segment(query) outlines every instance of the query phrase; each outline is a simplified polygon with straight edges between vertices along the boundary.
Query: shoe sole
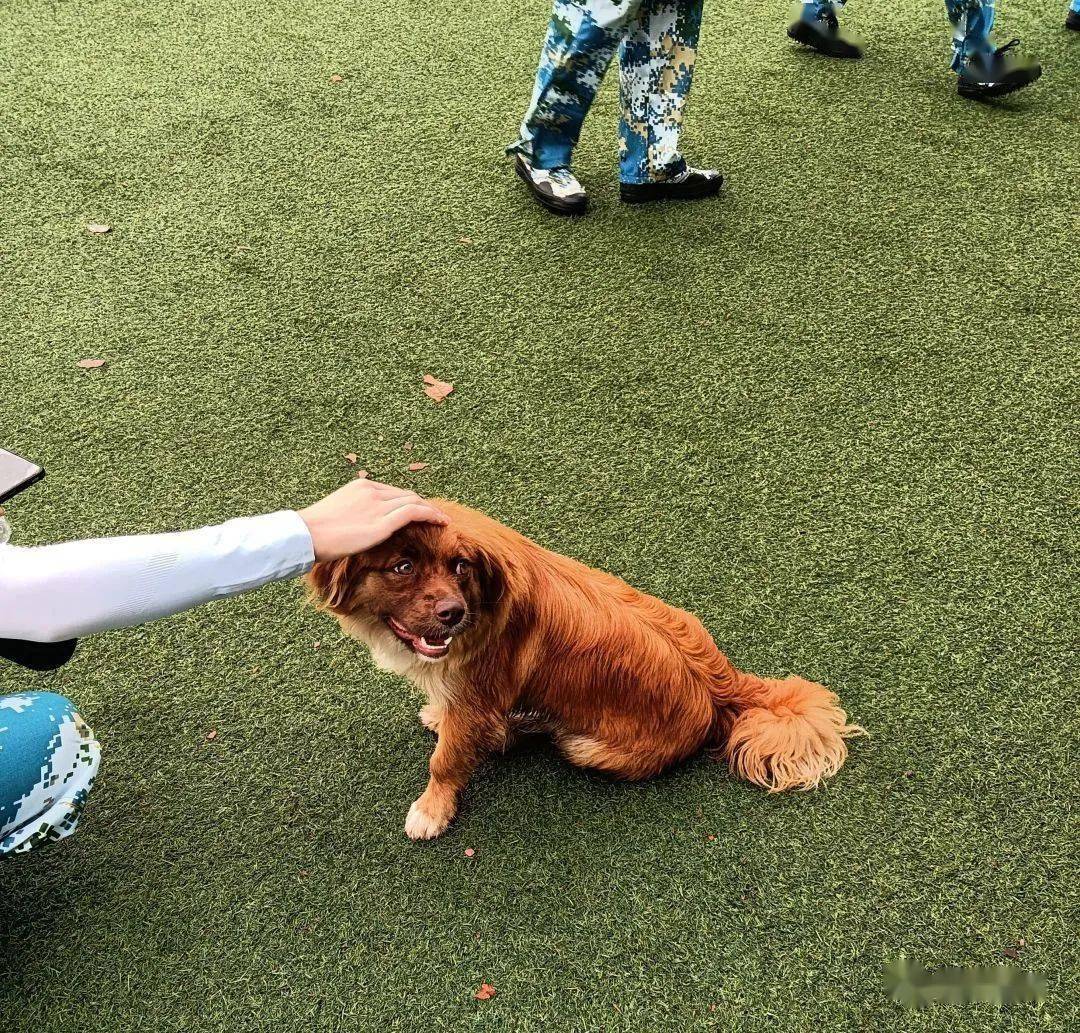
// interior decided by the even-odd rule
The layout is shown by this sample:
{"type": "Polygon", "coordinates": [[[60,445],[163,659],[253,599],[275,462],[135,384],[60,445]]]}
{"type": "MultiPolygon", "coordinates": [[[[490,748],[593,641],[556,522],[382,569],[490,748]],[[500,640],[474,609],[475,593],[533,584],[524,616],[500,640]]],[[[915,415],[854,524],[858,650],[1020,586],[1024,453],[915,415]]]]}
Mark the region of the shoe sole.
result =
{"type": "Polygon", "coordinates": [[[642,204],[673,200],[680,201],[702,200],[717,196],[722,187],[725,178],[721,175],[718,179],[699,189],[683,193],[678,192],[679,184],[654,183],[648,184],[620,184],[620,199],[625,204],[642,204]]]}
{"type": "Polygon", "coordinates": [[[863,52],[854,48],[849,52],[840,53],[831,51],[822,47],[820,37],[812,32],[802,23],[798,22],[788,28],[787,33],[789,38],[807,47],[824,56],[844,60],[855,60],[863,57],[863,52]]]}
{"type": "Polygon", "coordinates": [[[570,217],[583,215],[587,211],[588,203],[587,198],[579,202],[567,202],[560,199],[546,196],[537,191],[528,174],[519,162],[515,161],[515,172],[528,188],[530,193],[538,203],[546,209],[558,215],[570,217]]]}
{"type": "Polygon", "coordinates": [[[997,98],[1016,92],[1036,82],[1041,77],[1042,69],[1040,65],[1029,78],[1025,76],[1011,81],[1007,79],[993,86],[980,86],[976,85],[965,87],[964,83],[958,84],[958,93],[962,98],[977,100],[997,98]]]}

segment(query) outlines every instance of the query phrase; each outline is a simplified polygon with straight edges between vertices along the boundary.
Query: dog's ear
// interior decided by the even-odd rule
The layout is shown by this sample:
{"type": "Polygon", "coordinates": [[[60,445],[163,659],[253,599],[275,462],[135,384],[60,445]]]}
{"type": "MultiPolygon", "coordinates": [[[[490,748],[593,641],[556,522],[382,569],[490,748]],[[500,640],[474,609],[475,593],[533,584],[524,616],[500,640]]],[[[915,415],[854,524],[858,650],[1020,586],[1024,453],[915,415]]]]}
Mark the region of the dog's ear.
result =
{"type": "Polygon", "coordinates": [[[311,596],[319,607],[338,613],[348,613],[351,608],[351,602],[355,591],[362,579],[365,569],[360,557],[353,556],[331,561],[316,563],[306,577],[307,583],[311,596]]]}
{"type": "Polygon", "coordinates": [[[479,545],[474,545],[473,550],[479,573],[482,591],[482,601],[485,606],[495,607],[503,598],[506,592],[506,579],[501,561],[493,550],[479,545]]]}

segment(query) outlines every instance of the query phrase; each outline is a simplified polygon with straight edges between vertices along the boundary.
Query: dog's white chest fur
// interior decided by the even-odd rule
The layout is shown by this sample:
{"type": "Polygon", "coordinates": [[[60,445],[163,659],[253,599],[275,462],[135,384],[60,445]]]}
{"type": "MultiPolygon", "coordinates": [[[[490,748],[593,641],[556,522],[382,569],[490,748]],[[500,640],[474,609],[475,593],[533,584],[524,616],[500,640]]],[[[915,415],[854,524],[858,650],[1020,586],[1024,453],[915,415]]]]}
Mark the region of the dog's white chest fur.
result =
{"type": "Polygon", "coordinates": [[[346,618],[339,618],[344,633],[367,646],[376,665],[384,671],[408,678],[427,696],[430,702],[441,708],[445,707],[451,695],[451,689],[444,661],[432,661],[421,657],[404,647],[394,635],[380,623],[346,618]]]}

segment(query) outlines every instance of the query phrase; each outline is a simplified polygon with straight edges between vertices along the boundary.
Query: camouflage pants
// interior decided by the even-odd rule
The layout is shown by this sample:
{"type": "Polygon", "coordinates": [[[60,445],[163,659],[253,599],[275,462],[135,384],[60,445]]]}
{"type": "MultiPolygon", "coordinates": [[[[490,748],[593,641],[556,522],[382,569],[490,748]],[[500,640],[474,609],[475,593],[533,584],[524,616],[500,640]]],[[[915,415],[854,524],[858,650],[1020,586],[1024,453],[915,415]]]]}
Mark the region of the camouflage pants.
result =
{"type": "Polygon", "coordinates": [[[704,0],[555,0],[530,104],[521,127],[519,139],[507,151],[528,154],[539,169],[569,166],[584,121],[604,74],[617,50],[619,55],[622,118],[619,131],[621,181],[628,183],[655,182],[680,173],[686,167],[678,147],[685,105],[691,85],[704,0]]]}
{"type": "Polygon", "coordinates": [[[100,749],[92,734],[66,698],[52,693],[36,692],[0,697],[0,855],[25,851],[43,843],[61,839],[73,833],[99,765],[100,749]]]}
{"type": "MultiPolygon", "coordinates": [[[[945,0],[946,13],[953,28],[953,57],[951,67],[955,70],[959,69],[966,59],[976,53],[990,53],[995,49],[989,38],[995,19],[995,0],[945,0]]],[[[823,11],[844,6],[845,0],[814,0],[804,4],[804,15],[813,18],[823,11]]],[[[1073,1],[1080,4],[1080,0],[1073,1]]]]}

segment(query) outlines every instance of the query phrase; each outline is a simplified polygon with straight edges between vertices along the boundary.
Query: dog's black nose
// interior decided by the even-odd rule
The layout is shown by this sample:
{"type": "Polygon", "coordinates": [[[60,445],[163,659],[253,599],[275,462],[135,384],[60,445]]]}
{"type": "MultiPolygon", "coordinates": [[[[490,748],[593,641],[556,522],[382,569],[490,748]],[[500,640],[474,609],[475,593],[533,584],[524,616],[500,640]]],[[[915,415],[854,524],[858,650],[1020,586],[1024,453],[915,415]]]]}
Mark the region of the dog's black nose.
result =
{"type": "Polygon", "coordinates": [[[459,603],[453,600],[443,600],[435,603],[435,613],[439,620],[447,626],[452,627],[458,624],[464,616],[465,611],[463,606],[459,603]]]}

